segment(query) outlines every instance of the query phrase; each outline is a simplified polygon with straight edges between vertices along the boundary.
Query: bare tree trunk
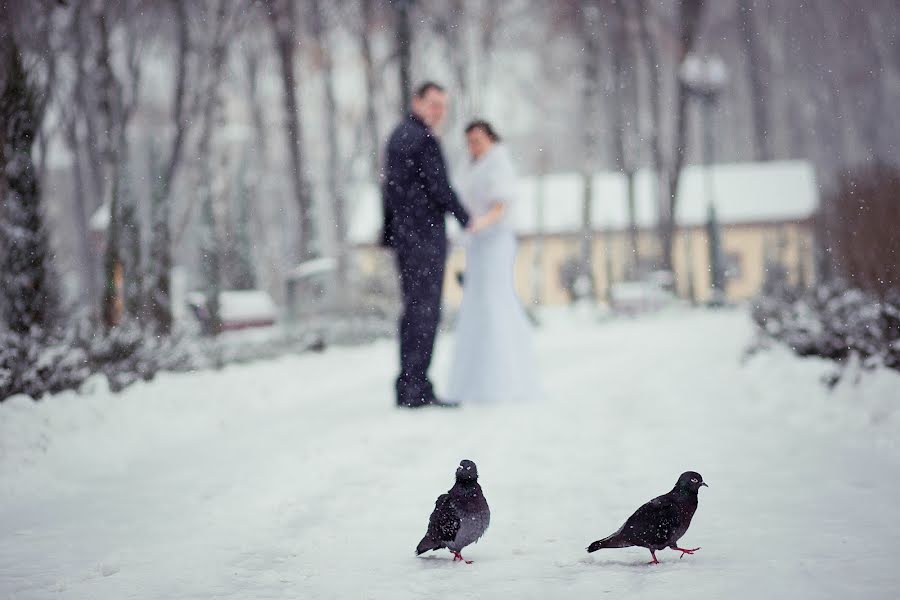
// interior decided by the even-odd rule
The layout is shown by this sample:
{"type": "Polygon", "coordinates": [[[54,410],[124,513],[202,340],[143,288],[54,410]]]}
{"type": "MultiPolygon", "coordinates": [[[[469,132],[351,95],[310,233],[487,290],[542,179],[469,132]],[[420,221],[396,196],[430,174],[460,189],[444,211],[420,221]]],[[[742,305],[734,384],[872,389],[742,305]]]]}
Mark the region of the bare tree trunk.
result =
{"type": "Polygon", "coordinates": [[[259,96],[259,85],[260,63],[262,59],[262,53],[254,48],[247,48],[244,53],[244,61],[248,83],[248,102],[254,129],[256,149],[256,161],[260,167],[264,169],[268,162],[267,153],[268,139],[262,105],[259,96]]]}
{"type": "Polygon", "coordinates": [[[616,13],[607,17],[609,32],[615,82],[613,97],[614,105],[614,121],[613,134],[615,159],[618,167],[625,175],[627,184],[628,243],[630,251],[626,266],[626,271],[630,277],[635,277],[640,261],[638,239],[635,190],[636,149],[633,140],[640,134],[636,130],[638,103],[637,86],[635,80],[636,74],[631,31],[631,18],[625,3],[616,3],[616,13]]]}
{"type": "Polygon", "coordinates": [[[173,106],[172,121],[175,129],[175,133],[171,143],[168,162],[163,175],[163,186],[164,198],[168,200],[181,160],[184,141],[190,127],[191,120],[186,118],[185,111],[187,81],[187,60],[190,49],[190,40],[188,18],[185,0],[171,0],[177,26],[178,51],[177,58],[175,87],[173,95],[173,106]]]}
{"type": "Polygon", "coordinates": [[[763,18],[760,28],[763,33],[762,42],[765,46],[768,59],[768,68],[771,127],[771,147],[774,155],[786,158],[808,157],[808,128],[802,125],[805,118],[803,112],[797,110],[802,94],[793,89],[793,74],[787,63],[789,33],[788,20],[782,17],[784,8],[781,3],[763,0],[763,18]],[[788,127],[787,123],[802,124],[798,126],[788,127]]]}
{"type": "Polygon", "coordinates": [[[877,66],[874,72],[882,74],[877,83],[877,91],[874,91],[874,113],[867,116],[869,140],[874,149],[874,157],[877,162],[889,161],[894,153],[894,142],[897,138],[898,131],[895,120],[892,116],[892,107],[900,89],[900,77],[890,55],[891,35],[886,32],[885,20],[875,11],[870,11],[866,16],[873,46],[874,61],[877,66]]]}
{"type": "MultiPolygon", "coordinates": [[[[270,158],[268,149],[269,137],[263,103],[259,94],[260,77],[263,73],[261,64],[268,49],[254,40],[246,46],[244,53],[244,63],[248,85],[247,94],[253,124],[256,150],[249,162],[253,169],[245,182],[248,188],[247,193],[252,195],[260,193],[264,179],[269,172],[270,158]]],[[[256,247],[258,259],[270,267],[256,273],[257,286],[268,289],[277,295],[283,293],[282,287],[284,264],[283,257],[282,236],[272,236],[270,207],[258,197],[254,203],[254,207],[249,213],[251,228],[246,233],[249,238],[263,241],[256,247]]],[[[255,253],[249,252],[251,258],[255,253]]]]}
{"type": "Polygon", "coordinates": [[[664,191],[661,199],[664,209],[660,217],[660,240],[662,252],[662,268],[674,272],[673,253],[674,236],[676,227],[677,193],[681,175],[687,153],[686,144],[688,95],[682,83],[678,82],[677,86],[676,99],[675,131],[673,145],[674,155],[668,167],[663,173],[664,191]]]}
{"type": "MultiPolygon", "coordinates": [[[[190,119],[185,118],[185,110],[187,70],[187,58],[190,48],[190,38],[185,0],[171,0],[176,19],[178,47],[172,118],[175,129],[168,160],[154,191],[152,223],[151,256],[154,266],[149,287],[148,309],[151,322],[157,333],[167,336],[171,331],[173,317],[171,307],[171,273],[172,261],[171,222],[172,188],[181,159],[184,140],[189,129],[190,119]]],[[[154,163],[154,173],[157,167],[154,163]]]]}
{"type": "Polygon", "coordinates": [[[328,30],[321,0],[311,0],[311,12],[313,33],[320,51],[325,96],[326,126],[328,142],[328,189],[332,201],[337,251],[337,270],[336,284],[341,296],[345,297],[348,290],[349,258],[347,244],[346,202],[342,187],[340,148],[338,125],[339,116],[335,90],[334,75],[330,44],[327,34],[328,30]]]}
{"type": "Polygon", "coordinates": [[[102,166],[103,161],[100,149],[101,137],[96,119],[95,101],[91,96],[91,86],[85,86],[83,82],[89,79],[92,74],[86,68],[86,60],[89,40],[95,36],[88,24],[92,21],[89,8],[86,15],[81,9],[89,5],[94,0],[79,0],[75,5],[73,17],[75,76],[73,103],[77,104],[85,129],[85,135],[82,141],[87,157],[86,163],[90,172],[87,180],[90,185],[88,212],[92,213],[102,204],[104,191],[102,166]]]}
{"type": "Polygon", "coordinates": [[[398,69],[400,89],[400,114],[406,114],[409,110],[409,105],[412,94],[411,71],[411,54],[412,36],[410,22],[410,11],[414,0],[395,0],[392,5],[396,11],[396,37],[398,61],[398,69]]]}
{"type": "Polygon", "coordinates": [[[484,108],[483,104],[485,92],[491,85],[494,68],[494,62],[493,58],[500,18],[502,4],[494,2],[483,2],[481,6],[483,10],[479,17],[477,22],[480,27],[478,31],[477,55],[475,59],[476,75],[473,79],[473,110],[480,113],[484,108]]]}
{"type": "MultiPolygon", "coordinates": [[[[39,52],[43,55],[46,66],[46,76],[36,103],[36,112],[40,121],[44,122],[45,111],[53,99],[53,90],[56,85],[58,57],[51,42],[52,14],[53,6],[44,6],[45,12],[40,17],[41,25],[37,33],[39,41],[39,52]]],[[[47,158],[50,139],[54,136],[54,132],[47,131],[46,127],[42,126],[36,133],[36,139],[39,156],[39,160],[37,169],[38,181],[43,183],[46,179],[48,161],[47,158]]]]}
{"type": "Polygon", "coordinates": [[[361,0],[362,15],[363,17],[360,38],[365,74],[366,102],[366,126],[371,152],[371,178],[375,182],[380,181],[381,163],[381,144],[376,106],[377,83],[378,79],[375,73],[375,66],[372,52],[371,35],[374,24],[373,4],[375,0],[361,0]]]}
{"type": "Polygon", "coordinates": [[[768,109],[770,96],[768,92],[768,85],[763,76],[767,71],[767,65],[757,38],[758,30],[755,23],[755,10],[759,4],[754,0],[737,0],[739,32],[746,56],[747,75],[750,82],[754,141],[754,159],[759,160],[771,160],[774,155],[770,136],[771,128],[771,120],[768,109]]]}
{"type": "Polygon", "coordinates": [[[78,1],[72,8],[71,30],[67,34],[76,41],[74,55],[76,72],[73,84],[72,101],[60,107],[62,126],[62,138],[72,158],[72,175],[74,183],[73,195],[75,206],[75,221],[81,266],[81,272],[86,292],[85,303],[92,308],[97,306],[99,284],[97,268],[97,258],[93,249],[89,224],[93,203],[88,204],[88,192],[85,172],[85,163],[82,151],[82,144],[78,134],[80,99],[84,97],[83,86],[83,43],[80,41],[83,3],[78,1]]]}
{"type": "Polygon", "coordinates": [[[588,285],[588,292],[592,301],[596,301],[596,286],[593,274],[593,226],[592,203],[593,188],[592,181],[597,165],[599,119],[600,63],[600,49],[598,35],[599,21],[601,17],[600,8],[596,0],[582,3],[578,14],[579,32],[584,49],[582,58],[581,123],[583,133],[581,142],[583,191],[581,217],[582,236],[580,253],[581,273],[588,285]]]}
{"type": "Polygon", "coordinates": [[[457,86],[454,92],[455,102],[458,106],[459,114],[466,115],[472,114],[471,104],[471,93],[469,75],[469,64],[466,24],[466,0],[447,0],[447,13],[440,32],[446,41],[454,78],[457,86]]]}
{"type": "Polygon", "coordinates": [[[541,152],[537,161],[537,167],[535,207],[535,231],[533,252],[531,296],[533,305],[537,306],[543,304],[543,283],[545,235],[544,230],[546,189],[547,155],[541,152]]]}
{"type": "Polygon", "coordinates": [[[120,244],[120,228],[118,155],[120,150],[118,146],[122,139],[118,129],[122,126],[119,85],[112,71],[109,43],[109,28],[104,3],[100,0],[94,2],[94,12],[99,40],[97,59],[98,87],[100,96],[98,109],[103,122],[104,134],[100,141],[100,152],[102,160],[103,205],[110,215],[106,235],[106,246],[104,266],[105,286],[101,313],[104,325],[108,330],[120,322],[124,309],[123,286],[124,275],[120,244]]]}
{"type": "Polygon", "coordinates": [[[72,174],[74,182],[73,194],[75,202],[76,228],[78,235],[80,257],[82,264],[82,273],[87,291],[87,302],[89,306],[96,306],[98,284],[96,266],[96,258],[91,242],[91,234],[89,226],[90,211],[86,198],[87,194],[82,154],[77,134],[77,116],[73,114],[66,118],[64,133],[67,148],[72,156],[72,174]]]}
{"type": "MultiPolygon", "coordinates": [[[[813,80],[812,92],[816,97],[825,99],[822,103],[830,112],[823,110],[810,111],[810,120],[814,125],[815,135],[812,139],[815,151],[819,155],[817,181],[820,189],[833,190],[839,185],[842,171],[849,167],[852,158],[853,126],[852,111],[845,110],[843,98],[847,89],[841,80],[847,68],[843,57],[839,51],[829,62],[828,77],[823,73],[813,80]]],[[[826,193],[822,196],[817,223],[817,271],[822,280],[829,280],[838,273],[833,250],[841,224],[839,220],[833,194],[826,193]]],[[[839,39],[831,37],[839,34],[840,18],[834,14],[833,7],[825,7],[817,3],[807,7],[803,14],[809,16],[814,27],[823,32],[828,39],[839,39]]],[[[811,47],[812,51],[821,52],[821,48],[811,47]]]]}
{"type": "Polygon", "coordinates": [[[222,283],[222,249],[219,237],[215,206],[216,201],[213,183],[213,166],[212,137],[221,108],[220,88],[221,74],[227,55],[227,41],[225,37],[226,5],[227,0],[217,0],[214,13],[213,30],[211,36],[210,60],[204,88],[204,103],[202,121],[197,151],[201,158],[198,190],[201,198],[202,222],[201,250],[203,254],[204,272],[206,288],[206,306],[208,314],[207,333],[213,335],[220,333],[222,324],[220,313],[219,299],[222,283]]]}
{"type": "Polygon", "coordinates": [[[283,97],[290,164],[290,174],[298,207],[300,224],[299,260],[304,261],[317,257],[319,253],[316,245],[312,195],[306,174],[302,143],[303,135],[296,94],[296,80],[294,70],[294,53],[296,45],[296,22],[293,3],[286,0],[267,0],[275,47],[280,63],[283,86],[283,97]]]}
{"type": "Polygon", "coordinates": [[[458,91],[460,114],[465,115],[472,115],[472,93],[469,74],[469,49],[466,12],[467,8],[465,0],[449,0],[450,9],[453,20],[453,26],[448,36],[448,41],[452,42],[455,47],[450,49],[455,76],[458,86],[458,91]]]}
{"type": "MultiPolygon", "coordinates": [[[[854,114],[852,109],[845,104],[848,87],[843,79],[848,70],[843,52],[837,51],[834,55],[828,69],[829,79],[823,75],[819,78],[820,90],[828,100],[831,113],[822,115],[826,122],[821,124],[832,129],[836,135],[833,151],[829,153],[835,160],[828,178],[829,185],[837,183],[838,172],[849,166],[852,160],[855,125],[853,121],[854,114]]],[[[843,20],[835,12],[834,7],[827,7],[818,2],[806,11],[816,19],[818,25],[824,33],[827,39],[840,39],[840,31],[843,20]]]]}
{"type": "MultiPolygon", "coordinates": [[[[95,59],[96,88],[98,93],[97,112],[101,118],[103,133],[99,141],[103,191],[103,207],[109,214],[107,229],[104,268],[105,283],[101,314],[104,326],[108,329],[118,325],[124,313],[124,291],[126,275],[133,276],[137,273],[126,274],[127,261],[123,258],[126,253],[122,247],[122,206],[120,185],[124,166],[127,162],[128,150],[126,133],[128,122],[135,109],[139,92],[140,74],[139,52],[136,32],[126,31],[125,40],[128,45],[125,60],[129,80],[127,89],[116,77],[113,70],[110,46],[111,28],[107,6],[103,0],[95,0],[93,4],[93,17],[99,42],[95,59]]],[[[129,22],[127,15],[124,20],[127,27],[129,22]]]]}
{"type": "MultiPolygon", "coordinates": [[[[662,184],[660,203],[659,234],[660,239],[662,268],[673,272],[673,246],[676,223],[677,197],[678,186],[687,155],[687,119],[688,95],[684,84],[679,80],[676,86],[674,134],[672,140],[671,160],[659,170],[662,184]]],[[[703,0],[680,0],[679,5],[678,34],[679,44],[676,69],[691,50],[696,40],[697,32],[704,8],[703,0]]],[[[662,114],[658,112],[656,116],[657,127],[662,121],[662,114]]],[[[657,109],[662,104],[658,102],[657,109]]]]}
{"type": "Polygon", "coordinates": [[[651,158],[651,165],[655,178],[655,202],[658,212],[658,227],[660,244],[658,260],[662,261],[662,230],[665,208],[669,205],[663,200],[665,193],[664,174],[665,168],[661,131],[662,123],[662,90],[660,80],[660,56],[656,40],[658,35],[656,15],[651,8],[646,5],[646,0],[637,0],[639,33],[640,41],[638,48],[642,50],[648,74],[648,94],[650,102],[649,121],[647,125],[651,158]]]}
{"type": "MultiPolygon", "coordinates": [[[[688,94],[685,86],[680,80],[677,86],[676,105],[676,132],[674,142],[674,160],[670,170],[669,191],[671,202],[669,213],[673,227],[677,204],[677,194],[681,173],[686,161],[687,151],[687,120],[688,94]]],[[[681,44],[679,50],[678,66],[692,50],[697,37],[697,32],[704,8],[703,0],[681,0],[679,4],[679,31],[681,44]]]]}
{"type": "Polygon", "coordinates": [[[623,9],[622,5],[617,3],[620,12],[614,16],[609,14],[606,19],[606,30],[612,62],[613,89],[611,94],[613,119],[612,136],[612,142],[613,158],[616,169],[624,173],[626,169],[625,142],[625,101],[623,89],[626,85],[625,62],[623,55],[627,50],[624,44],[624,37],[621,30],[624,28],[623,9]]]}
{"type": "Polygon", "coordinates": [[[141,222],[138,216],[129,160],[130,150],[127,135],[128,125],[136,110],[139,96],[141,73],[139,35],[134,29],[135,24],[134,15],[126,15],[123,20],[124,38],[126,42],[125,63],[127,85],[120,85],[118,137],[117,172],[120,180],[117,184],[117,201],[119,216],[119,251],[123,272],[122,291],[124,314],[141,324],[146,314],[145,287],[141,251],[141,239],[142,231],[141,222]]]}

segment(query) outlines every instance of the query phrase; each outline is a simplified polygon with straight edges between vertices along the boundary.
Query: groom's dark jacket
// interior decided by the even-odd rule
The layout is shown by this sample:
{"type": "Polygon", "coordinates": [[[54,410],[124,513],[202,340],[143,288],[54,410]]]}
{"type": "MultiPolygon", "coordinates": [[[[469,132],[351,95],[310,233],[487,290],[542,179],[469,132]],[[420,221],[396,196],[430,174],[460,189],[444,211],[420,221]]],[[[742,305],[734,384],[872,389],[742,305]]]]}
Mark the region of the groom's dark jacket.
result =
{"type": "Polygon", "coordinates": [[[442,152],[438,142],[430,128],[414,115],[408,115],[395,129],[387,144],[385,160],[385,177],[382,190],[384,221],[381,244],[399,251],[414,251],[423,245],[442,248],[446,245],[445,214],[449,212],[465,227],[470,217],[450,185],[442,152]]]}

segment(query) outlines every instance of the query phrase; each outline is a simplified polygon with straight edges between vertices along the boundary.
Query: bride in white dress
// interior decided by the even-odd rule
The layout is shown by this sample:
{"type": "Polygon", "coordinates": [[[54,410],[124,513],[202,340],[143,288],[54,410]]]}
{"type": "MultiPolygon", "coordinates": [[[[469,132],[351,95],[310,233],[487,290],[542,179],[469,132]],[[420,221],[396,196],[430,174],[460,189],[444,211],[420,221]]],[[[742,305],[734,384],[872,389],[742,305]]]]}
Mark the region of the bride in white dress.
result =
{"type": "Polygon", "coordinates": [[[517,245],[510,208],[518,193],[518,182],[509,153],[489,123],[475,120],[465,130],[472,162],[459,187],[462,200],[474,218],[469,230],[466,248],[466,268],[463,280],[463,298],[456,325],[456,343],[447,396],[448,400],[464,403],[523,402],[540,398],[541,392],[532,339],[532,326],[516,294],[514,284],[514,265],[517,245]]]}

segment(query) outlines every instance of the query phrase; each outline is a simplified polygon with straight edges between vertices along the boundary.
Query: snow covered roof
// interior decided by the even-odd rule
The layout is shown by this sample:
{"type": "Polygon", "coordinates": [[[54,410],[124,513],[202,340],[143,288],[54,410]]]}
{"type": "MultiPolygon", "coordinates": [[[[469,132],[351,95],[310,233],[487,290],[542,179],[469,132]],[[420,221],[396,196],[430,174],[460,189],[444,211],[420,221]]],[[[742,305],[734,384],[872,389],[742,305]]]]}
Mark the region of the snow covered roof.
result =
{"type": "MultiPolygon", "coordinates": [[[[778,162],[722,164],[711,167],[712,187],[718,219],[725,224],[796,221],[811,218],[818,204],[818,194],[812,165],[804,161],[782,161],[778,162]]],[[[547,174],[543,179],[543,209],[539,217],[538,178],[531,176],[521,177],[521,197],[514,208],[516,228],[520,234],[544,233],[568,233],[580,230],[583,188],[582,177],[576,173],[547,174]]],[[[603,172],[593,176],[592,217],[596,229],[625,229],[628,225],[627,198],[627,179],[620,172],[603,172]]],[[[350,238],[353,243],[373,243],[376,239],[382,223],[380,193],[376,185],[366,183],[356,186],[351,206],[350,238]]],[[[689,166],[683,172],[679,185],[679,195],[676,215],[679,225],[690,226],[706,223],[708,203],[706,192],[707,174],[703,166],[689,166]]],[[[637,222],[640,227],[653,227],[657,222],[654,195],[655,178],[652,172],[645,170],[636,175],[635,189],[637,222]]]]}

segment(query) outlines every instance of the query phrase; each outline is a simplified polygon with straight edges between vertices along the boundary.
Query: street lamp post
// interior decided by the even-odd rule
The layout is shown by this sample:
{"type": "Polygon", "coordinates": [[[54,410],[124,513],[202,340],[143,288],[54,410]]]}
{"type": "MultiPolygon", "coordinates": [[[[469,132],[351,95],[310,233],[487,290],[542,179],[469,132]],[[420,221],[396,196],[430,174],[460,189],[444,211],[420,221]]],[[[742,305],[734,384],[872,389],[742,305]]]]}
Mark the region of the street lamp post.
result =
{"type": "Polygon", "coordinates": [[[686,92],[701,102],[704,135],[703,152],[703,161],[705,168],[705,194],[707,202],[707,225],[712,293],[712,303],[719,304],[723,302],[725,291],[725,281],[721,247],[721,239],[718,222],[716,216],[712,168],[714,147],[713,120],[719,95],[727,82],[727,69],[722,59],[715,55],[704,57],[691,53],[686,56],[681,65],[679,76],[686,92]]]}

